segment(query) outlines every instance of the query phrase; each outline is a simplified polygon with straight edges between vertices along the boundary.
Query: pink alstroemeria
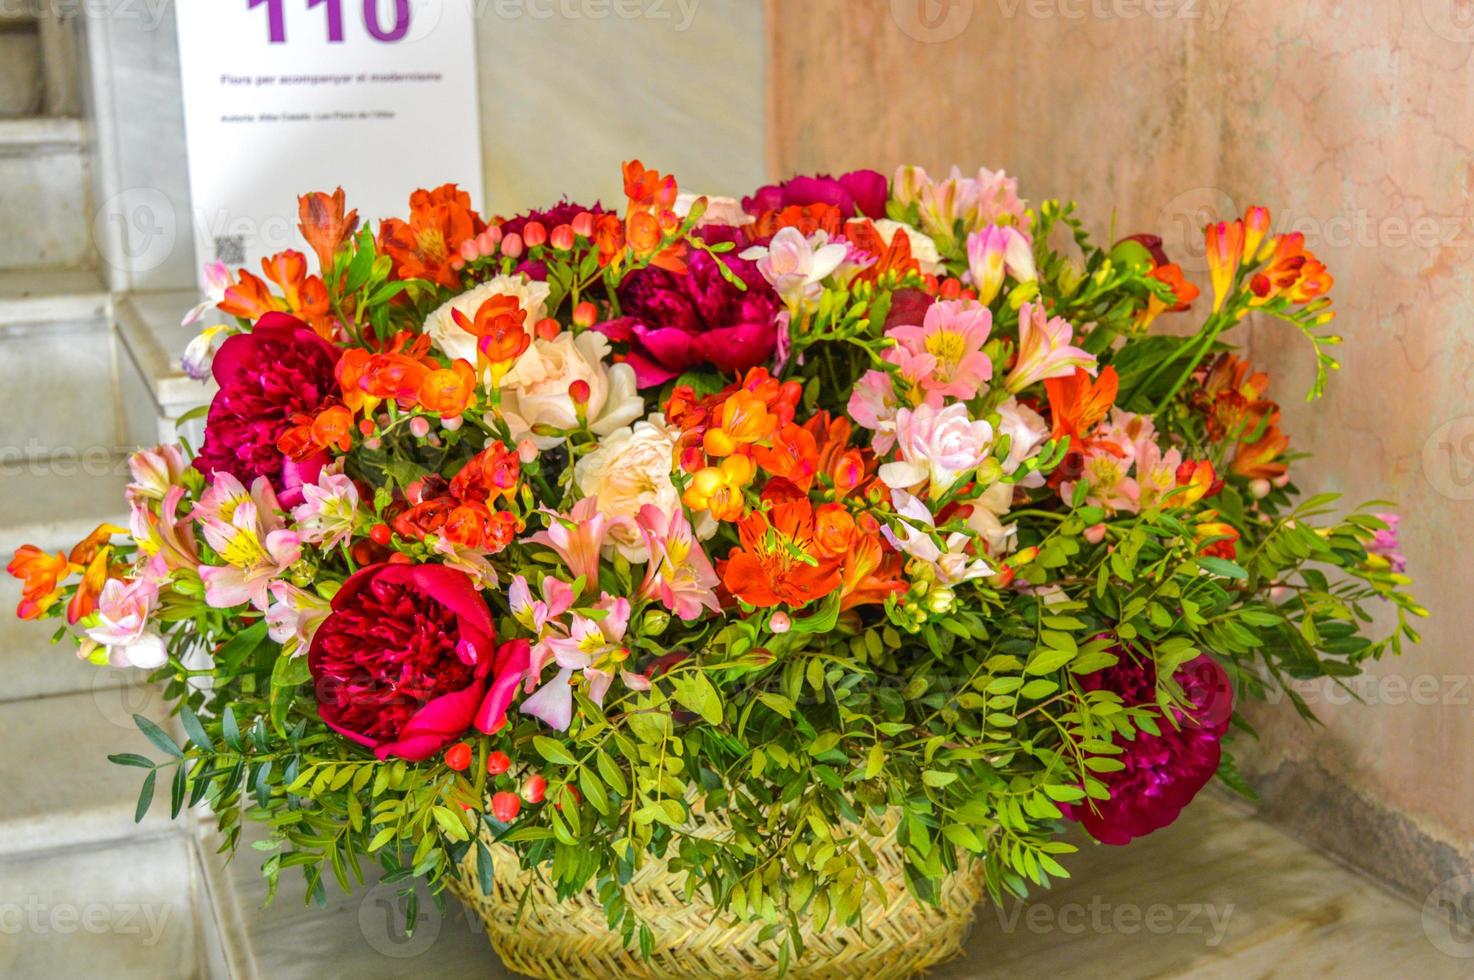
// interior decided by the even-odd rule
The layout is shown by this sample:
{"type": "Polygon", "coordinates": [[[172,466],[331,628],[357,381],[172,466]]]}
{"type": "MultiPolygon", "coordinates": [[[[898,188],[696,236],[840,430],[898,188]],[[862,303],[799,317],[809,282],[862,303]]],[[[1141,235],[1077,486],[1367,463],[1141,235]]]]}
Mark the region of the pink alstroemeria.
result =
{"type": "Polygon", "coordinates": [[[1019,346],[1015,365],[1003,383],[1010,392],[1017,393],[1043,380],[1072,375],[1077,367],[1084,368],[1093,375],[1097,366],[1097,357],[1071,344],[1073,329],[1069,322],[1060,317],[1049,318],[1042,304],[1023,303],[1019,312],[1019,346]]]}
{"type": "Polygon", "coordinates": [[[146,497],[137,494],[131,502],[130,533],[153,574],[161,578],[171,571],[182,569],[195,569],[199,564],[198,551],[191,522],[178,516],[178,510],[187,493],[183,486],[175,485],[166,491],[156,514],[150,506],[146,497]]]}
{"type": "Polygon", "coordinates": [[[526,629],[540,637],[549,624],[569,610],[575,600],[572,586],[552,575],[544,576],[541,585],[542,599],[534,599],[526,576],[518,575],[513,578],[508,591],[508,599],[513,617],[526,629]]]}
{"type": "Polygon", "coordinates": [[[699,618],[704,610],[719,614],[721,609],[714,590],[720,581],[683,510],[670,514],[654,504],[645,504],[637,515],[637,523],[647,542],[650,558],[639,595],[647,599],[658,598],[667,609],[684,621],[691,622],[699,618]]]}
{"type": "Polygon", "coordinates": [[[972,399],[992,376],[993,363],[983,350],[992,326],[992,313],[986,306],[971,300],[937,301],[927,308],[921,325],[900,325],[891,327],[885,334],[898,344],[885,352],[885,359],[899,366],[901,375],[928,396],[928,401],[948,397],[966,400],[972,399]]]}
{"type": "MultiPolygon", "coordinates": [[[[1114,447],[1088,449],[1083,458],[1083,471],[1080,479],[1088,488],[1086,502],[1110,512],[1137,512],[1139,492],[1138,482],[1127,475],[1133,461],[1123,452],[1114,451],[1114,447]]],[[[1072,501],[1077,481],[1065,481],[1059,486],[1062,500],[1072,501]]]]}
{"type": "Polygon", "coordinates": [[[96,624],[88,627],[86,633],[88,638],[108,648],[108,663],[114,666],[130,666],[148,669],[158,668],[167,662],[167,650],[164,639],[148,620],[158,593],[157,584],[142,580],[127,582],[112,578],[103,586],[95,612],[96,624]]]}
{"type": "Polygon", "coordinates": [[[980,168],[975,177],[964,177],[961,170],[954,166],[946,180],[934,180],[920,167],[905,164],[897,170],[892,186],[893,199],[904,205],[916,204],[922,230],[937,239],[951,240],[956,222],[962,220],[964,233],[976,231],[990,225],[1020,225],[1025,217],[1024,202],[1017,196],[1017,178],[1011,178],[1002,170],[996,171],[980,168]]]}
{"type": "MultiPolygon", "coordinates": [[[[1003,462],[1003,472],[1012,475],[1027,460],[1037,455],[1038,450],[1049,438],[1050,426],[1038,412],[1011,397],[996,409],[1000,419],[996,431],[1000,437],[1006,435],[1010,439],[1007,457],[1003,462]]],[[[1018,482],[1025,487],[1035,487],[1043,485],[1046,477],[1034,471],[1018,482]]]]}
{"type": "Polygon", "coordinates": [[[993,443],[993,429],[987,421],[970,419],[966,404],[954,403],[939,409],[927,404],[899,411],[896,420],[897,446],[901,459],[883,464],[878,471],[879,479],[894,490],[912,490],[925,483],[932,498],[938,498],[987,458],[993,443]]]}
{"type": "Polygon", "coordinates": [[[532,535],[528,540],[533,543],[546,545],[556,552],[575,577],[582,577],[588,589],[598,588],[601,552],[615,526],[627,522],[622,518],[615,518],[599,513],[596,498],[586,497],[576,503],[565,517],[546,510],[553,519],[548,529],[532,535]]]}
{"type": "Polygon", "coordinates": [[[282,645],[282,653],[287,656],[296,656],[306,653],[318,628],[331,611],[330,601],[284,581],[279,580],[270,583],[270,591],[275,601],[267,612],[268,634],[272,640],[282,645]]]}
{"type": "Polygon", "coordinates": [[[1153,509],[1162,505],[1164,498],[1178,488],[1177,472],[1182,462],[1181,452],[1175,447],[1164,453],[1154,441],[1148,440],[1137,445],[1135,449],[1135,474],[1136,498],[1130,510],[1137,512],[1153,509]]]}
{"type": "Polygon", "coordinates": [[[191,517],[200,523],[206,540],[227,564],[223,567],[207,566],[200,568],[207,604],[216,608],[228,608],[248,602],[263,613],[269,609],[269,585],[301,557],[301,540],[296,532],[285,529],[279,503],[268,479],[258,476],[249,493],[233,475],[217,471],[212,484],[192,511],[191,517]]]}
{"type": "Polygon", "coordinates": [[[324,550],[332,550],[349,539],[355,527],[360,497],[354,482],[347,475],[325,468],[319,474],[315,483],[304,483],[302,487],[303,503],[293,508],[292,515],[302,542],[317,545],[324,550]]]}
{"type": "Polygon", "coordinates": [[[817,232],[808,239],[796,228],[789,226],[779,230],[766,246],[753,246],[740,253],[740,258],[756,262],[759,271],[783,299],[790,310],[797,311],[805,308],[818,298],[823,289],[822,280],[834,273],[850,255],[849,245],[831,242],[823,232],[817,232]]]}
{"type": "Polygon", "coordinates": [[[847,413],[856,424],[873,431],[872,447],[877,454],[886,454],[895,445],[895,419],[901,403],[896,393],[890,373],[882,370],[869,370],[854,385],[847,407],[847,413]]]}
{"type": "Polygon", "coordinates": [[[1024,233],[1012,226],[991,225],[984,229],[971,233],[967,239],[966,248],[970,275],[980,302],[988,304],[997,296],[1002,287],[1006,273],[1021,283],[1038,279],[1031,241],[1024,233]]]}
{"type": "Polygon", "coordinates": [[[137,451],[129,457],[128,463],[132,480],[125,489],[125,496],[130,507],[139,499],[162,501],[170,488],[182,484],[183,474],[190,464],[178,445],[161,445],[156,447],[137,451]]]}
{"type": "Polygon", "coordinates": [[[952,585],[993,574],[993,570],[986,560],[967,553],[974,540],[972,536],[961,532],[953,532],[939,543],[933,514],[920,499],[903,490],[893,490],[892,495],[893,508],[899,517],[903,536],[886,527],[881,530],[889,542],[899,550],[932,566],[941,584],[952,585]]]}

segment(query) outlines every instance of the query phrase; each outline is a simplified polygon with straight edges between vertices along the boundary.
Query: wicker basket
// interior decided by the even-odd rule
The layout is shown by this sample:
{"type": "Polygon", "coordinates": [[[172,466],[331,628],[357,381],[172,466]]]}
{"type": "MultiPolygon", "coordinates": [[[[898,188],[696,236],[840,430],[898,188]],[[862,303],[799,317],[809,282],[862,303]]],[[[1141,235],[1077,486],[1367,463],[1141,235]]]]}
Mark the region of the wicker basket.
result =
{"type": "MultiPolygon", "coordinates": [[[[607,928],[604,910],[592,890],[560,903],[551,884],[522,869],[515,852],[506,846],[489,845],[494,865],[493,894],[483,896],[477,883],[475,847],[469,851],[450,890],[482,917],[493,947],[509,969],[531,977],[565,980],[744,978],[779,977],[777,943],[757,943],[760,925],[720,921],[700,891],[688,901],[683,892],[684,874],[671,873],[662,861],[651,860],[637,873],[625,893],[640,919],[655,933],[652,955],[648,962],[607,928]]],[[[869,900],[863,928],[830,925],[818,934],[804,925],[805,955],[787,971],[791,978],[908,978],[960,953],[984,888],[981,868],[955,874],[944,884],[939,907],[920,902],[906,889],[900,847],[892,838],[866,837],[880,862],[875,873],[888,894],[884,906],[869,900]]]]}

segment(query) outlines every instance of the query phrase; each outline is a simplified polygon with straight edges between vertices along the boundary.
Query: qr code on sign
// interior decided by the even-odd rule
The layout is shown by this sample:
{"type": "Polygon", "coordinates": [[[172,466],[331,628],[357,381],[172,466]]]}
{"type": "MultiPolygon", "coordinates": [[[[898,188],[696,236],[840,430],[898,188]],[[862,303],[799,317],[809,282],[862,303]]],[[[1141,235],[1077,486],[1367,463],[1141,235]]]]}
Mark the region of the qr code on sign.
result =
{"type": "Polygon", "coordinates": [[[239,265],[244,263],[246,259],[244,234],[214,237],[214,256],[216,261],[229,265],[239,265]]]}

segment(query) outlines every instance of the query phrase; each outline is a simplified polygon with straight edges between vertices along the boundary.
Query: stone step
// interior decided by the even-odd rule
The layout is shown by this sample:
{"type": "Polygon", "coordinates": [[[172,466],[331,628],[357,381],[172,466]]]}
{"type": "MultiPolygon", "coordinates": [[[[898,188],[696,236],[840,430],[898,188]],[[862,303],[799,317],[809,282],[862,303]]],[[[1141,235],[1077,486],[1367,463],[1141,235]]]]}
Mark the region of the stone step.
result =
{"type": "Polygon", "coordinates": [[[38,23],[34,17],[0,13],[0,118],[13,118],[37,114],[43,107],[45,91],[41,38],[38,23]]]}
{"type": "Polygon", "coordinates": [[[111,304],[107,288],[95,271],[83,268],[40,267],[0,269],[0,327],[30,326],[106,318],[111,304]]]}
{"type": "Polygon", "coordinates": [[[0,704],[0,786],[0,859],[28,853],[77,847],[104,841],[126,841],[179,829],[169,816],[169,782],[174,770],[161,770],[152,806],[141,823],[134,823],[135,808],[146,770],[112,764],[105,756],[115,753],[134,752],[158,761],[164,754],[146,739],[131,719],[135,713],[145,716],[180,737],[157,689],[147,684],[142,671],[131,671],[123,685],[61,695],[0,704]]]}
{"type": "Polygon", "coordinates": [[[92,254],[92,216],[88,203],[84,124],[80,119],[52,117],[0,118],[0,214],[6,215],[6,234],[0,237],[0,269],[54,266],[71,267],[89,264],[92,254]]]}
{"type": "Polygon", "coordinates": [[[6,918],[0,929],[0,975],[10,978],[102,977],[147,980],[163,977],[233,977],[219,957],[218,933],[196,854],[186,833],[172,833],[61,848],[0,860],[0,911],[6,918]]]}
{"type": "Polygon", "coordinates": [[[182,430],[175,424],[180,417],[199,406],[208,404],[216,388],[213,381],[197,381],[184,374],[180,363],[186,347],[205,325],[224,322],[227,318],[215,311],[207,311],[201,321],[185,327],[180,322],[183,315],[198,302],[198,294],[192,290],[134,293],[121,297],[116,307],[116,322],[125,357],[120,377],[127,432],[135,442],[171,442],[183,437],[197,449],[203,440],[203,419],[187,423],[182,430]]]}

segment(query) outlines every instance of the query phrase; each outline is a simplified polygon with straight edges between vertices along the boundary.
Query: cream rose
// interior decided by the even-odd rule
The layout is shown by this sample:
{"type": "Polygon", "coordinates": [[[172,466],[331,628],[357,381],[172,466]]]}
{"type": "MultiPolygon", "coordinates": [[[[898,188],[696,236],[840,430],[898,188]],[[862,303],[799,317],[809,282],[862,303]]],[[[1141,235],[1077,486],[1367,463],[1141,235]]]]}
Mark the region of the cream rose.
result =
{"type": "Polygon", "coordinates": [[[923,274],[936,274],[942,271],[943,265],[939,250],[931,237],[903,223],[887,219],[879,219],[872,223],[889,246],[897,233],[903,233],[908,237],[912,257],[917,260],[923,274]]]}
{"type": "Polygon", "coordinates": [[[596,499],[600,514],[628,518],[610,534],[620,552],[631,562],[648,561],[648,549],[634,522],[643,505],[652,504],[668,515],[681,511],[680,496],[671,478],[679,433],[668,427],[662,414],[657,414],[632,425],[620,428],[603,437],[595,450],[575,464],[575,482],[583,495],[596,499]]]}
{"type": "Polygon", "coordinates": [[[544,425],[566,430],[578,426],[577,410],[568,389],[572,383],[581,380],[589,385],[589,397],[586,409],[591,430],[603,437],[641,417],[645,403],[637,391],[634,370],[628,364],[607,364],[611,346],[605,336],[590,329],[576,336],[565,330],[551,340],[535,339],[502,380],[501,410],[515,440],[530,436],[540,449],[550,449],[562,442],[562,437],[533,434],[533,426],[544,425]]]}
{"type": "Polygon", "coordinates": [[[481,305],[495,296],[504,295],[515,297],[526,314],[525,326],[530,335],[535,324],[544,317],[545,305],[550,292],[550,285],[519,275],[498,276],[467,291],[446,302],[429,316],[424,323],[424,332],[430,336],[435,346],[449,357],[464,359],[474,366],[477,362],[477,338],[457,325],[452,316],[452,310],[458,311],[472,321],[481,305]]]}

